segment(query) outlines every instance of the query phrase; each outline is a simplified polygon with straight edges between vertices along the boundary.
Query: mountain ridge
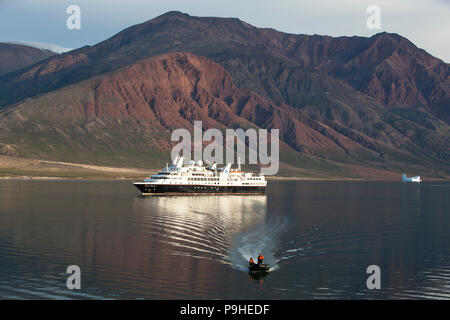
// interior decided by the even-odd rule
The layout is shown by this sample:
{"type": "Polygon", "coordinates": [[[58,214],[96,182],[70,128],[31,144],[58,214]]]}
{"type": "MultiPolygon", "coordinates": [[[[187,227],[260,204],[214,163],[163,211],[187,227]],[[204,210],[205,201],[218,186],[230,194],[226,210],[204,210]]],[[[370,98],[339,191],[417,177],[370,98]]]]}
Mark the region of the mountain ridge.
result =
{"type": "MultiPolygon", "coordinates": [[[[399,106],[412,106],[407,97],[397,96],[396,92],[390,94],[386,88],[380,88],[380,79],[388,82],[384,87],[399,79],[387,79],[386,72],[381,66],[378,75],[375,69],[379,64],[376,57],[369,71],[365,70],[359,74],[376,74],[362,79],[348,76],[354,74],[354,68],[361,70],[368,61],[360,59],[351,62],[351,57],[357,57],[362,49],[381,50],[368,46],[374,43],[389,44],[393,37],[404,46],[407,44],[420,53],[426,52],[416,47],[406,39],[395,34],[380,33],[370,37],[346,37],[310,36],[299,34],[287,34],[271,29],[262,29],[254,27],[236,18],[208,18],[194,17],[178,12],[169,12],[154,19],[128,28],[94,46],[88,46],[75,50],[69,55],[65,55],[56,58],[60,64],[83,68],[91,62],[102,65],[91,72],[103,72],[152,55],[168,52],[183,51],[208,56],[222,65],[235,77],[231,64],[234,54],[245,55],[245,49],[260,46],[260,50],[249,52],[248,57],[260,54],[267,54],[267,46],[272,50],[271,54],[285,63],[289,60],[301,68],[312,68],[343,80],[363,92],[375,98],[381,103],[387,102],[391,106],[398,102],[399,106]],[[211,48],[214,44],[229,41],[236,46],[235,51],[239,51],[239,45],[245,44],[242,52],[226,52],[225,57],[220,57],[220,50],[212,48],[203,49],[207,46],[202,44],[202,39],[209,39],[213,44],[206,44],[211,48]],[[165,37],[170,29],[171,37],[165,37]],[[338,67],[345,69],[337,72],[338,67]],[[135,44],[130,48],[129,43],[135,44]],[[135,43],[143,44],[138,47],[135,43]]],[[[437,109],[435,114],[448,122],[445,106],[448,101],[450,67],[440,60],[425,53],[427,59],[431,59],[429,63],[437,64],[437,69],[441,68],[446,81],[443,89],[437,88],[433,94],[426,92],[426,96],[437,109]],[[436,98],[440,93],[445,95],[443,102],[436,98]]],[[[276,98],[267,93],[274,88],[255,87],[237,78],[237,84],[247,89],[251,89],[261,94],[276,98]]],[[[415,92],[427,91],[416,87],[415,83],[408,82],[404,84],[415,92]]],[[[78,73],[70,82],[74,83],[84,77],[78,73]]],[[[52,87],[42,89],[41,93],[59,86],[52,81],[52,87]]],[[[64,86],[68,79],[61,79],[59,85],[64,86]]],[[[424,102],[428,103],[424,97],[418,97],[424,102]]],[[[389,48],[392,52],[399,48],[389,48]]],[[[26,75],[22,75],[19,79],[23,80],[26,75]]],[[[31,78],[36,75],[31,71],[31,78]]],[[[48,68],[52,68],[50,60],[48,68]]],[[[0,105],[6,103],[0,100],[0,105]]],[[[92,75],[87,71],[86,76],[92,75]]]]}

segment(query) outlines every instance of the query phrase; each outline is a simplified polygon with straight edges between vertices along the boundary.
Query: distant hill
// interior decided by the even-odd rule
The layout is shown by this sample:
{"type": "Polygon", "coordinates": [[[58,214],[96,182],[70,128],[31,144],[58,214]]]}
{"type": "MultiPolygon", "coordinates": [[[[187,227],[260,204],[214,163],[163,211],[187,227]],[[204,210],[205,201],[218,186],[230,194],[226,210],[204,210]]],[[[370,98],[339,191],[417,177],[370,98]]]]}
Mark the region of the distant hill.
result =
{"type": "Polygon", "coordinates": [[[18,44],[4,43],[0,43],[0,76],[11,72],[25,68],[45,59],[55,55],[56,53],[52,51],[48,50],[35,48],[30,46],[18,44]]]}
{"type": "Polygon", "coordinates": [[[450,144],[449,116],[450,94],[450,66],[427,53],[399,35],[382,33],[369,38],[296,35],[254,27],[237,19],[194,17],[177,12],[170,12],[145,23],[131,27],[92,47],[85,47],[52,57],[26,69],[0,77],[0,105],[7,109],[0,113],[0,141],[7,152],[27,157],[42,157],[50,160],[75,161],[113,165],[145,165],[146,157],[161,165],[170,148],[168,140],[171,128],[190,127],[194,120],[203,120],[206,126],[222,128],[240,126],[246,127],[279,128],[283,145],[283,169],[305,173],[304,168],[343,175],[348,174],[365,175],[361,168],[402,171],[408,168],[423,175],[448,176],[450,172],[449,156],[450,144]]]}

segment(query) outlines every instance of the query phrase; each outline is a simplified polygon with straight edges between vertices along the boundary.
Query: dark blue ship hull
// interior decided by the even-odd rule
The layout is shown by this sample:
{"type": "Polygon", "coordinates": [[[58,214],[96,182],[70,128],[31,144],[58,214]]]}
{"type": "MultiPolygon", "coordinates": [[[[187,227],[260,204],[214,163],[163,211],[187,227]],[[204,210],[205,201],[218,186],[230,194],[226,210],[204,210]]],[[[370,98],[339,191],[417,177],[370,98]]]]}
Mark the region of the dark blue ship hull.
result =
{"type": "Polygon", "coordinates": [[[146,184],[134,184],[137,189],[144,195],[178,195],[201,194],[264,194],[266,186],[230,186],[208,185],[168,185],[146,184]]]}

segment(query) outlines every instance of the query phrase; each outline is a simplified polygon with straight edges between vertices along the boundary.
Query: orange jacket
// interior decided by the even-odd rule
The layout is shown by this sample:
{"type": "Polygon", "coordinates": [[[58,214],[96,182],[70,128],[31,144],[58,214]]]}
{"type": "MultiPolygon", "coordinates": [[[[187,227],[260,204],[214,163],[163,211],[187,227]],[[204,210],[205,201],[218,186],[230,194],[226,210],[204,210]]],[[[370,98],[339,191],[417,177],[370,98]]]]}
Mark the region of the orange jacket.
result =
{"type": "Polygon", "coordinates": [[[261,253],[258,258],[258,259],[263,260],[264,258],[261,253]]]}
{"type": "Polygon", "coordinates": [[[249,262],[252,263],[254,263],[254,260],[251,258],[249,262]]]}

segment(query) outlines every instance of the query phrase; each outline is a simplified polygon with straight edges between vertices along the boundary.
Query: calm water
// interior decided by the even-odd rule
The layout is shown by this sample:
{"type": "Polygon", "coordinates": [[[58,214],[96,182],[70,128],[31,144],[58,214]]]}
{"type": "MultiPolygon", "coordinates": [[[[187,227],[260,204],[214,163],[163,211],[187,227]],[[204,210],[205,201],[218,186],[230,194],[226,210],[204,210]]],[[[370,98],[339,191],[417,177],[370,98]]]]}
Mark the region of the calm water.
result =
{"type": "Polygon", "coordinates": [[[419,185],[413,184],[374,182],[269,182],[267,196],[140,197],[129,181],[0,181],[0,298],[53,299],[117,298],[124,299],[146,298],[151,299],[227,299],[398,298],[450,298],[450,183],[425,182],[419,185]],[[251,277],[246,270],[246,261],[251,254],[255,258],[260,250],[274,270],[262,279],[251,277]],[[71,291],[66,288],[66,267],[74,264],[80,266],[82,273],[82,289],[71,291]],[[366,267],[373,264],[381,267],[381,290],[371,291],[366,288],[366,267]]]}

